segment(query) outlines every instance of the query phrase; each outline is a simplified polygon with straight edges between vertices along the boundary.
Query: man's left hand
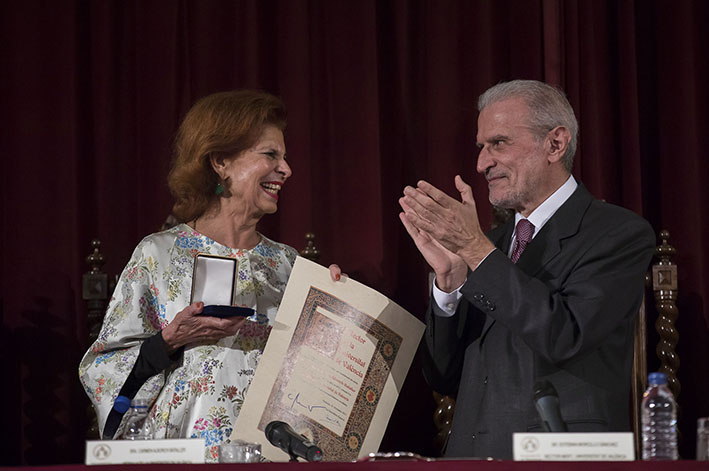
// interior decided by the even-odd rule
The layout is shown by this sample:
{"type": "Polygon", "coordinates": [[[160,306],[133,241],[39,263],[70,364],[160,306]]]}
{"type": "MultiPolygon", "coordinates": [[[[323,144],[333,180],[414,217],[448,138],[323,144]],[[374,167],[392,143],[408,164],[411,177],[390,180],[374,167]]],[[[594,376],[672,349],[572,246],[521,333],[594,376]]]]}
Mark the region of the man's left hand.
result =
{"type": "Polygon", "coordinates": [[[472,194],[472,190],[458,174],[455,178],[455,184],[461,196],[461,202],[452,198],[426,181],[419,181],[416,188],[408,186],[404,189],[404,201],[409,208],[406,212],[407,218],[416,228],[427,233],[447,249],[463,258],[472,270],[495,248],[485,235],[480,226],[475,202],[472,194]]]}

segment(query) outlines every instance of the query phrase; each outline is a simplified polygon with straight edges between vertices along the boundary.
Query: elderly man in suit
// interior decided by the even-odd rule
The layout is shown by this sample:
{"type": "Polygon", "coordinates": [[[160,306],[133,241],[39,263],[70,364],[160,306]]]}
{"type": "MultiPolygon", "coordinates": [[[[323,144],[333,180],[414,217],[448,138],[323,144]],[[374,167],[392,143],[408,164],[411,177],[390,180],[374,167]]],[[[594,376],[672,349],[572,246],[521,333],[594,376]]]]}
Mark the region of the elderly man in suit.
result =
{"type": "Polygon", "coordinates": [[[457,402],[446,456],[512,458],[512,432],[541,431],[541,424],[532,399],[535,382],[549,380],[559,393],[562,416],[571,432],[629,431],[629,395],[633,342],[633,322],[641,300],[643,276],[649,264],[655,243],[653,231],[646,221],[630,211],[596,200],[571,175],[579,125],[563,92],[542,82],[518,80],[495,85],[479,98],[477,171],[487,179],[491,204],[516,211],[514,219],[485,235],[481,229],[471,189],[458,175],[454,180],[461,199],[450,197],[425,181],[404,189],[400,219],[436,275],[432,299],[426,317],[424,374],[432,387],[443,394],[457,393],[457,402]]]}

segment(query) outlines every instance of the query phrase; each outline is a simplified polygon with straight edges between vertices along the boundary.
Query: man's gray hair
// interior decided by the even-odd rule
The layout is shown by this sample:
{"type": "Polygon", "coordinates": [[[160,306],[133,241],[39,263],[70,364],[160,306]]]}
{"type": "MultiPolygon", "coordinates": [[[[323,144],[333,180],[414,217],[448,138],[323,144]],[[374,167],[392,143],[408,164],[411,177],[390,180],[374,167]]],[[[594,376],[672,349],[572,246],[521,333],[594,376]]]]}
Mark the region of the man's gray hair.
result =
{"type": "Polygon", "coordinates": [[[513,98],[522,98],[528,106],[529,112],[529,125],[533,132],[539,139],[543,139],[551,130],[558,126],[564,126],[569,130],[571,138],[566,151],[562,158],[562,162],[566,170],[570,173],[572,169],[574,156],[576,151],[578,135],[578,123],[573,110],[563,91],[545,83],[533,80],[516,80],[500,83],[488,89],[478,99],[478,112],[490,104],[513,98]]]}

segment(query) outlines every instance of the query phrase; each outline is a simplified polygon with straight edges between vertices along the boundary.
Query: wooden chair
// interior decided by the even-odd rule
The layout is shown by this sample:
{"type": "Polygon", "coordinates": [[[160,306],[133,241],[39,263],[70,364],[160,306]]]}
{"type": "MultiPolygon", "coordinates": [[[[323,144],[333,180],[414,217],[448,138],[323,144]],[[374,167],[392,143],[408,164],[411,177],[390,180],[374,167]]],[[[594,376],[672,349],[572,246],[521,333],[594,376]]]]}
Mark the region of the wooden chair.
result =
{"type": "MultiPolygon", "coordinates": [[[[652,264],[651,269],[646,276],[646,286],[652,285],[656,309],[658,314],[655,326],[660,338],[656,347],[656,354],[660,361],[660,371],[667,375],[668,384],[677,402],[679,416],[679,404],[678,400],[681,388],[677,375],[680,363],[679,358],[675,350],[679,337],[675,325],[678,314],[676,303],[677,295],[677,266],[672,260],[677,250],[667,243],[670,235],[666,229],[659,233],[661,243],[655,250],[656,263],[652,264]]],[[[643,393],[647,387],[647,318],[645,298],[644,297],[636,320],[634,352],[632,375],[632,402],[631,409],[636,458],[640,458],[642,453],[641,424],[641,406],[643,393]]]]}
{"type": "MultiPolygon", "coordinates": [[[[676,304],[677,294],[677,266],[672,260],[677,250],[668,244],[669,234],[668,230],[662,230],[659,235],[662,242],[655,250],[656,262],[651,265],[651,270],[646,276],[646,287],[651,283],[658,315],[655,328],[660,337],[655,351],[661,363],[659,371],[664,372],[668,378],[668,384],[677,401],[681,389],[677,374],[680,362],[675,349],[678,341],[678,333],[675,327],[678,312],[676,304]]],[[[633,362],[631,380],[631,419],[634,435],[636,458],[641,456],[641,407],[642,396],[647,386],[647,317],[645,295],[642,301],[636,320],[633,362]]],[[[436,432],[433,445],[442,453],[445,448],[451,429],[452,418],[455,408],[455,397],[440,394],[434,391],[433,396],[435,404],[433,419],[436,432]]]]}
{"type": "Polygon", "coordinates": [[[309,232],[305,234],[306,243],[306,247],[299,252],[301,256],[310,260],[314,262],[318,262],[320,257],[320,253],[319,249],[315,245],[315,233],[309,232]]]}
{"type": "MultiPolygon", "coordinates": [[[[96,339],[102,324],[108,302],[115,286],[115,277],[111,279],[106,273],[102,271],[102,267],[105,262],[105,258],[101,251],[101,241],[95,238],[91,243],[92,252],[85,259],[90,269],[82,276],[82,295],[87,307],[88,345],[92,345],[96,339]]],[[[96,414],[91,403],[87,401],[86,413],[87,425],[86,438],[92,440],[100,439],[96,414]]]]}

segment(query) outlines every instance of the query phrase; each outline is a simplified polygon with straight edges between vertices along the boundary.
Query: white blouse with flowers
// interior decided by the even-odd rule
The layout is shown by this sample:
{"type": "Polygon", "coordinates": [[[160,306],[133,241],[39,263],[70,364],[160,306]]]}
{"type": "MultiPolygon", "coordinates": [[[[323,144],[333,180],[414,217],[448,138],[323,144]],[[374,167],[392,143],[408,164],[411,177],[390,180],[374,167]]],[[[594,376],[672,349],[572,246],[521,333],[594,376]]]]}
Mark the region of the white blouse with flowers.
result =
{"type": "Polygon", "coordinates": [[[182,359],[163,372],[152,377],[143,385],[136,397],[149,399],[155,438],[204,438],[206,442],[206,457],[208,461],[216,461],[218,445],[229,438],[269,334],[297,253],[293,248],[261,236],[261,243],[249,250],[233,249],[220,244],[182,224],[171,229],[148,236],[138,245],[117,284],[98,337],[79,364],[79,376],[96,410],[101,430],[119,392],[135,363],[143,340],[156,334],[174,319],[177,313],[189,305],[191,289],[194,255],[201,252],[238,259],[237,305],[253,308],[256,312],[236,334],[211,343],[185,346],[182,359]]]}

